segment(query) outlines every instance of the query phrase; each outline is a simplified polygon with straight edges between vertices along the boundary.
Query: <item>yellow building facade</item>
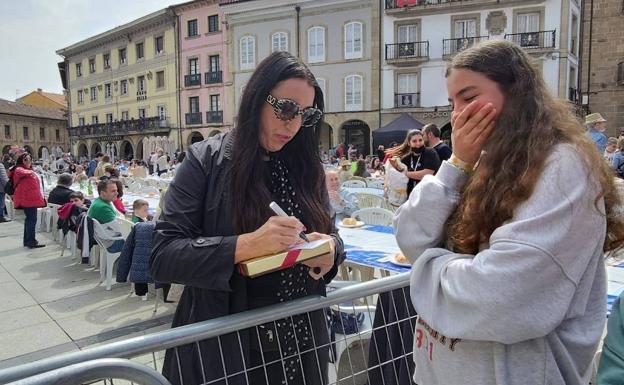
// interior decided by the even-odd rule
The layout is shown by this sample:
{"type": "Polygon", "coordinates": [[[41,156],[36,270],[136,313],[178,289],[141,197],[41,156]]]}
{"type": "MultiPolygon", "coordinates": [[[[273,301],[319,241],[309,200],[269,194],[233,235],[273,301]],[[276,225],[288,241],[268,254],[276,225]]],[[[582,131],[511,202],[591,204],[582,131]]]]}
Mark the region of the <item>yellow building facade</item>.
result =
{"type": "Polygon", "coordinates": [[[180,126],[177,90],[177,51],[176,18],[169,9],[164,9],[57,51],[65,60],[61,70],[68,96],[68,114],[73,153],[80,158],[93,158],[97,152],[107,153],[116,159],[147,159],[149,152],[158,147],[164,147],[165,151],[173,152],[179,145],[180,126]]]}

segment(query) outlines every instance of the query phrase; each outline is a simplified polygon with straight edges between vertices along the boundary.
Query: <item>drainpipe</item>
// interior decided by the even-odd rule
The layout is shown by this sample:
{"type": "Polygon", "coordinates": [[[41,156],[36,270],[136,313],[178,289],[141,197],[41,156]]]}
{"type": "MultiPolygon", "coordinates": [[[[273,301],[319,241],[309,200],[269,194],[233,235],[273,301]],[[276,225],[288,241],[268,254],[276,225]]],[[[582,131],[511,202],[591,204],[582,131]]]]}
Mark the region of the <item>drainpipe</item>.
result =
{"type": "Polygon", "coordinates": [[[295,8],[296,14],[296,27],[295,25],[296,31],[296,47],[297,57],[301,59],[300,44],[300,15],[301,7],[297,5],[295,8]]]}
{"type": "Polygon", "coordinates": [[[181,125],[182,120],[181,111],[180,96],[181,92],[180,87],[180,72],[181,52],[180,41],[179,37],[181,36],[180,27],[179,17],[172,6],[170,8],[173,14],[175,43],[177,47],[176,52],[178,53],[175,57],[175,67],[176,89],[176,98],[177,118],[178,142],[180,151],[184,151],[184,144],[182,140],[181,125]]]}
{"type": "Polygon", "coordinates": [[[582,108],[582,94],[583,96],[582,87],[583,61],[584,53],[584,26],[585,4],[585,0],[582,0],[580,4],[579,38],[578,61],[577,80],[578,96],[580,99],[578,102],[578,106],[582,108]]]}
{"type": "MultiPolygon", "coordinates": [[[[384,58],[384,49],[381,48],[386,46],[384,44],[383,23],[384,7],[383,2],[379,1],[379,34],[380,38],[378,47],[379,49],[378,80],[378,128],[382,128],[382,111],[383,105],[382,101],[383,95],[382,81],[383,75],[382,77],[384,58]]],[[[376,150],[373,143],[371,147],[373,151],[373,155],[376,150]]],[[[372,141],[372,131],[371,133],[371,143],[372,141]]]]}
{"type": "Polygon", "coordinates": [[[592,48],[593,26],[594,2],[593,0],[590,0],[591,4],[590,13],[589,39],[588,53],[587,84],[587,107],[586,112],[589,112],[591,87],[591,66],[592,48]]]}

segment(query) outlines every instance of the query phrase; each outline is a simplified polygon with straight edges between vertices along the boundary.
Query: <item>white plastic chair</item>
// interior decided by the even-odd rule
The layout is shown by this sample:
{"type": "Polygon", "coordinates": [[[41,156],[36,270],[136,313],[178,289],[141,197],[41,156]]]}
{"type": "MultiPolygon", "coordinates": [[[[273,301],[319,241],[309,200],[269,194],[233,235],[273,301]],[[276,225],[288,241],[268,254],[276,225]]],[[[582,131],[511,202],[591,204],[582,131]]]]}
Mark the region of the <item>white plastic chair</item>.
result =
{"type": "Polygon", "coordinates": [[[137,193],[141,191],[142,187],[141,183],[137,182],[135,182],[128,186],[128,191],[133,193],[137,193]]]}
{"type": "MultiPolygon", "coordinates": [[[[108,251],[104,244],[102,239],[97,236],[97,231],[95,231],[95,227],[100,227],[104,226],[97,221],[98,220],[93,219],[94,229],[94,238],[97,243],[99,247],[99,254],[100,278],[100,283],[106,281],[106,290],[109,291],[111,290],[112,282],[112,275],[113,267],[115,262],[120,256],[121,252],[112,253],[108,251]]],[[[114,241],[118,240],[125,240],[125,237],[119,236],[109,239],[114,241]]]]}
{"type": "Polygon", "coordinates": [[[384,198],[377,195],[366,193],[356,193],[355,195],[357,199],[359,209],[368,208],[385,208],[386,202],[384,198]]]}
{"type": "Polygon", "coordinates": [[[386,209],[382,208],[366,208],[355,211],[352,215],[352,217],[365,223],[371,225],[392,226],[393,221],[394,213],[386,209]]]}
{"type": "Polygon", "coordinates": [[[367,187],[371,188],[380,189],[384,190],[384,181],[382,180],[375,179],[367,181],[367,187]]]}
{"type": "Polygon", "coordinates": [[[7,194],[6,193],[5,204],[5,205],[9,219],[14,220],[15,218],[15,211],[13,201],[11,197],[7,194]]]}
{"type": "Polygon", "coordinates": [[[66,248],[71,250],[71,258],[75,258],[77,254],[77,236],[75,232],[69,230],[66,235],[60,230],[60,236],[61,254],[60,256],[62,257],[66,248]]]}
{"type": "Polygon", "coordinates": [[[367,187],[366,182],[359,180],[348,180],[342,183],[342,187],[349,188],[365,188],[367,187]]]}

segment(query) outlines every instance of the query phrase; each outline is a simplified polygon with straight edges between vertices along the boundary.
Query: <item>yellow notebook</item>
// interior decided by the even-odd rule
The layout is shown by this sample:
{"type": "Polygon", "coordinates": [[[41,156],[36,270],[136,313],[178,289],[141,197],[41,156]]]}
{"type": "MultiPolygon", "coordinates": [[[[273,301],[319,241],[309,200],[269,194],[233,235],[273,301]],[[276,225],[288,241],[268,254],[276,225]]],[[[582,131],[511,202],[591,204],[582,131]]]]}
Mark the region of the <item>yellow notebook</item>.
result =
{"type": "Polygon", "coordinates": [[[262,275],[291,267],[297,263],[326,254],[330,252],[330,243],[328,239],[323,239],[299,245],[277,254],[266,256],[256,258],[239,263],[239,270],[242,275],[253,278],[262,275]]]}

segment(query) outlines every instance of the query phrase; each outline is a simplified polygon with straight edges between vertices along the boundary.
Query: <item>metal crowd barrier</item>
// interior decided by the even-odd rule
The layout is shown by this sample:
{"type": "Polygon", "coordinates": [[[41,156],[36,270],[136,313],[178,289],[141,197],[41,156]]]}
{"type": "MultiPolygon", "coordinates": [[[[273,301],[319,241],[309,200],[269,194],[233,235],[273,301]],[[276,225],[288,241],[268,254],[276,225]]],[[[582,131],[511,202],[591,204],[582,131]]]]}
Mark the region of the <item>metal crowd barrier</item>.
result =
{"type": "Polygon", "coordinates": [[[337,281],[331,285],[341,287],[329,292],[326,297],[310,296],[194,324],[90,348],[0,370],[0,384],[20,380],[19,384],[76,384],[106,379],[113,385],[113,379],[126,379],[142,385],[169,384],[153,374],[162,371],[164,352],[168,348],[169,369],[175,368],[175,376],[169,376],[170,383],[187,385],[204,384],[267,384],[388,385],[410,383],[414,365],[411,357],[416,317],[409,296],[409,272],[361,283],[348,283],[337,281]],[[133,371],[137,374],[137,365],[145,368],[141,378],[123,377],[133,371]],[[221,353],[219,360],[206,356],[206,347],[221,353]],[[137,362],[118,361],[92,362],[103,358],[119,358],[132,359],[137,362]],[[240,356],[232,358],[231,351],[241,351],[240,356]],[[267,348],[267,339],[274,342],[272,350],[267,348]],[[319,314],[324,324],[319,330],[318,325],[319,314]],[[85,373],[95,373],[87,382],[85,373]]]}

